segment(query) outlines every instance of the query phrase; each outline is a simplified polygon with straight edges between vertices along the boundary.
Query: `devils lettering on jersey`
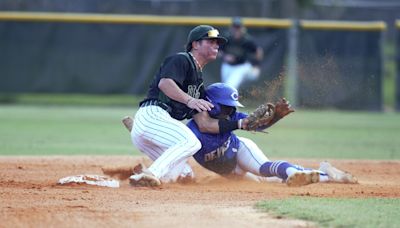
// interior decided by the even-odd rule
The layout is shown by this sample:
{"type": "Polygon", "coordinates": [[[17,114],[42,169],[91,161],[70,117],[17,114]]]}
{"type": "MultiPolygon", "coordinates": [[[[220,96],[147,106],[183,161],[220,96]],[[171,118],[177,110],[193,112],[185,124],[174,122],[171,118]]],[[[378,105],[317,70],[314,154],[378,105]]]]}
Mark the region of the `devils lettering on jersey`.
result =
{"type": "MultiPolygon", "coordinates": [[[[205,162],[209,162],[216,159],[220,158],[224,156],[226,151],[230,150],[231,138],[230,136],[227,141],[220,147],[213,151],[204,154],[204,160],[205,162]]],[[[232,152],[237,152],[237,148],[231,148],[232,152]]]]}

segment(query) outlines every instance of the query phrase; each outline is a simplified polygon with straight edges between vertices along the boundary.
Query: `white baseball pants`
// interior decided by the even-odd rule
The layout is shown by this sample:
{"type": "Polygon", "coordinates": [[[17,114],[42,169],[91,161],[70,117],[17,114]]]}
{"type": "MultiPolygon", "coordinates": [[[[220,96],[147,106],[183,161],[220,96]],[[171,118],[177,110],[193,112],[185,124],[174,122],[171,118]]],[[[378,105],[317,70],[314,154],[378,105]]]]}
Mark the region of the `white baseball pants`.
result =
{"type": "Polygon", "coordinates": [[[186,161],[201,148],[201,143],[190,129],[186,125],[170,116],[168,112],[158,106],[153,105],[139,108],[135,116],[135,121],[131,133],[131,138],[134,145],[142,152],[151,158],[155,162],[147,169],[164,183],[170,182],[174,182],[181,174],[186,175],[193,175],[193,171],[186,161]]]}
{"type": "Polygon", "coordinates": [[[248,62],[244,62],[246,63],[236,65],[232,65],[225,63],[222,64],[221,69],[221,76],[222,82],[223,82],[237,89],[239,89],[240,86],[244,81],[249,80],[255,80],[259,77],[260,71],[261,70],[257,67],[248,62]]]}
{"type": "Polygon", "coordinates": [[[240,137],[238,137],[240,142],[239,148],[237,154],[237,166],[235,169],[234,173],[239,175],[243,175],[244,173],[249,172],[256,175],[261,175],[260,172],[260,167],[266,162],[270,160],[266,157],[266,156],[256,144],[251,140],[246,138],[240,137]]]}

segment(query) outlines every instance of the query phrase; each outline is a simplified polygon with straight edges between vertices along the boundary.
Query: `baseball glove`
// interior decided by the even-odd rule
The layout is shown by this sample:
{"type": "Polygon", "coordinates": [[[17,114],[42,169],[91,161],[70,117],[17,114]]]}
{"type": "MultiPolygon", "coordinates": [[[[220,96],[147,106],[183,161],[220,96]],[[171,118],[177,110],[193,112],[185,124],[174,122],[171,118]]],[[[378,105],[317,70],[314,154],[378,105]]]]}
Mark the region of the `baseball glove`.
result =
{"type": "Polygon", "coordinates": [[[291,106],[289,102],[284,98],[282,98],[282,99],[276,102],[275,105],[275,110],[274,108],[275,113],[275,117],[279,119],[280,119],[291,113],[295,111],[291,106]]]}
{"type": "Polygon", "coordinates": [[[244,127],[245,130],[251,131],[255,131],[260,127],[267,125],[274,118],[275,112],[275,107],[272,103],[268,103],[265,105],[263,104],[256,108],[246,119],[246,124],[244,127]]]}

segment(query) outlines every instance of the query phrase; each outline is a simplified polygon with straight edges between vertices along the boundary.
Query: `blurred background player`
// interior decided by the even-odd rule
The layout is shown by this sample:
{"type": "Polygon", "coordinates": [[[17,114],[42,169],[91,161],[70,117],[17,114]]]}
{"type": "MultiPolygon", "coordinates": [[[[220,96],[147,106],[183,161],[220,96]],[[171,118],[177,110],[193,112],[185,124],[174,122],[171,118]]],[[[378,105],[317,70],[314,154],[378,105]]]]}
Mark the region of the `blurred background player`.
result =
{"type": "Polygon", "coordinates": [[[232,20],[232,24],[228,35],[227,36],[228,42],[221,48],[222,54],[221,76],[222,82],[223,82],[237,89],[238,89],[243,82],[251,80],[255,80],[259,77],[260,71],[259,65],[263,59],[263,50],[261,46],[257,45],[253,38],[247,33],[247,28],[242,24],[242,19],[238,17],[234,17],[232,20]]]}
{"type": "MultiPolygon", "coordinates": [[[[256,144],[252,140],[242,137],[238,137],[232,132],[217,134],[201,133],[195,121],[191,121],[187,124],[200,141],[203,147],[194,155],[195,160],[205,168],[223,176],[230,177],[246,177],[259,181],[267,180],[259,177],[277,177],[281,179],[290,186],[299,186],[319,182],[326,182],[331,181],[345,183],[355,183],[358,181],[350,174],[337,169],[327,162],[321,162],[319,170],[309,169],[283,161],[270,161],[256,144]]],[[[244,107],[238,100],[239,95],[236,89],[223,83],[215,83],[206,88],[206,95],[208,100],[215,106],[209,113],[211,117],[221,119],[221,118],[236,120],[247,118],[247,114],[237,111],[237,107],[244,107]]],[[[272,122],[265,126],[261,130],[266,129],[287,115],[294,111],[287,100],[283,99],[275,103],[275,115],[272,122]]]]}

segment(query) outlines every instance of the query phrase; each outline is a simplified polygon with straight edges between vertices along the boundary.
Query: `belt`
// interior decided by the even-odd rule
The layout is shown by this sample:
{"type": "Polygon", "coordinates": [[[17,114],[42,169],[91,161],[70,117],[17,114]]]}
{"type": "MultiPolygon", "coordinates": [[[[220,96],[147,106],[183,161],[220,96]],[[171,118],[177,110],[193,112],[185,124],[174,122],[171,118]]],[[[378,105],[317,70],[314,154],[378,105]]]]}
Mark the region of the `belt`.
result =
{"type": "Polygon", "coordinates": [[[144,102],[139,106],[141,107],[154,106],[158,106],[162,108],[168,112],[169,114],[172,110],[172,108],[168,105],[158,100],[148,100],[144,102]]]}

